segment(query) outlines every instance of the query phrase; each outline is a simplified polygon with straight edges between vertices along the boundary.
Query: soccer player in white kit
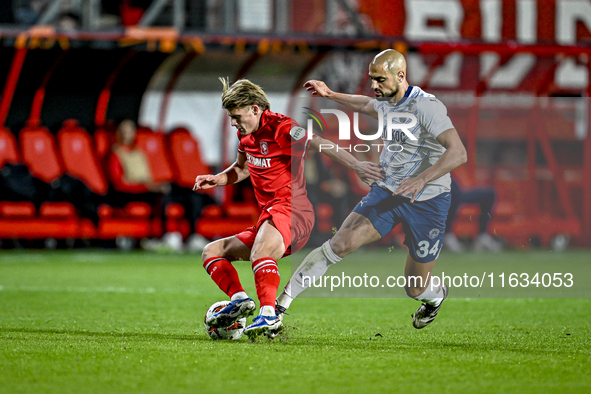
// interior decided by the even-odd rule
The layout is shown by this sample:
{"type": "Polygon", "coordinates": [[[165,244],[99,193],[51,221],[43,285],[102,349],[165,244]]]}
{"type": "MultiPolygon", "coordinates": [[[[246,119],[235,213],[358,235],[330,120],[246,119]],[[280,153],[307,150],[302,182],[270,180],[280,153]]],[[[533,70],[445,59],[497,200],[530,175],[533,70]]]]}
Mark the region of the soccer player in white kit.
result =
{"type": "Polygon", "coordinates": [[[433,321],[447,295],[447,286],[430,286],[431,273],[442,246],[445,224],[451,200],[449,172],[467,161],[467,154],[457,132],[448,116],[446,107],[432,95],[415,86],[410,86],[406,78],[406,60],[400,52],[390,49],[377,54],[369,66],[369,75],[376,98],[332,92],[323,81],[309,81],[304,85],[312,95],[328,98],[352,110],[377,118],[382,117],[384,127],[382,137],[384,145],[381,152],[380,164],[386,175],[386,180],[374,182],[370,191],[355,208],[332,238],[321,246],[309,253],[295,272],[277,300],[276,315],[283,314],[293,300],[310,285],[310,280],[304,281],[304,277],[319,279],[328,268],[363,245],[380,239],[391,231],[399,222],[403,224],[408,250],[405,269],[406,283],[405,289],[408,296],[423,303],[413,315],[413,327],[421,329],[433,321]],[[388,132],[387,121],[398,120],[397,130],[388,132]],[[421,280],[409,280],[420,276],[421,280]]]}

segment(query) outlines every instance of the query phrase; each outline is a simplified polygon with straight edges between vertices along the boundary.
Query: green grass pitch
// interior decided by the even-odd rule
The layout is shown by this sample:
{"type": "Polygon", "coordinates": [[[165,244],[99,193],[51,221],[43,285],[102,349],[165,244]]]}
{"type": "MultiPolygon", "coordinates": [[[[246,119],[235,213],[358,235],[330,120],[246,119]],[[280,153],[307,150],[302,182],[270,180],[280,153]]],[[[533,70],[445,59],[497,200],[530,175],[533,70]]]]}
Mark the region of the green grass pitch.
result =
{"type": "MultiPolygon", "coordinates": [[[[412,328],[410,316],[420,303],[407,298],[381,299],[297,299],[285,320],[285,334],[273,341],[261,339],[253,343],[244,338],[237,341],[212,341],[206,334],[201,320],[210,304],[226,298],[205,273],[198,256],[149,254],[140,252],[88,251],[37,252],[1,251],[0,256],[0,393],[221,393],[226,392],[321,393],[387,393],[392,392],[487,393],[591,392],[591,301],[587,299],[448,299],[434,324],[422,330],[412,328]]],[[[543,252],[520,253],[510,251],[494,257],[503,261],[530,259],[533,265],[543,252]]],[[[247,292],[255,294],[249,263],[236,264],[247,292]]],[[[561,259],[589,264],[588,251],[562,253],[561,259]]],[[[475,253],[446,257],[469,262],[480,257],[475,253]]],[[[288,280],[289,262],[281,261],[282,285],[288,280]]],[[[397,251],[381,257],[404,261],[404,252],[397,251]]],[[[363,259],[363,251],[351,255],[347,259],[363,259]]]]}

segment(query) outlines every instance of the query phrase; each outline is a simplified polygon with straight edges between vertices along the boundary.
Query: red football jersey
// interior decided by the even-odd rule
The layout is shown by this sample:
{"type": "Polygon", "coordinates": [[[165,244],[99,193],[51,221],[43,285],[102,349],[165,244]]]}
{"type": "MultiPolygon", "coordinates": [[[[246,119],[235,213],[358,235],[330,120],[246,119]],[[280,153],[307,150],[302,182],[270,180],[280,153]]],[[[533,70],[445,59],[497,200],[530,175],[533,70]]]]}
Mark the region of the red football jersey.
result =
{"type": "Polygon", "coordinates": [[[303,196],[306,196],[305,183],[303,172],[304,159],[307,153],[309,142],[305,129],[301,128],[292,118],[266,110],[262,114],[259,129],[253,133],[242,137],[238,131],[239,144],[238,151],[246,155],[251,181],[254,187],[255,195],[261,209],[274,200],[303,196]]]}

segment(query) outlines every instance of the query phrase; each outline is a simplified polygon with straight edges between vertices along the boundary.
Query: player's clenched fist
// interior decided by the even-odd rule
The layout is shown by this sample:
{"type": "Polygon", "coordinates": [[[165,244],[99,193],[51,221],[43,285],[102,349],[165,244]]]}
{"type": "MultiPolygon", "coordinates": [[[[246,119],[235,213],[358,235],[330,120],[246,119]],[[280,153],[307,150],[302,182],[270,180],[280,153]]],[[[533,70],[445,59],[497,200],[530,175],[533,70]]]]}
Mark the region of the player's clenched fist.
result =
{"type": "Polygon", "coordinates": [[[308,80],[304,85],[305,88],[306,86],[306,90],[310,92],[312,96],[329,97],[332,92],[323,81],[313,80],[308,80]]]}
{"type": "Polygon", "coordinates": [[[195,184],[192,189],[193,191],[210,189],[214,187],[224,185],[220,175],[214,175],[208,174],[210,175],[201,175],[197,176],[195,180],[195,184]]]}

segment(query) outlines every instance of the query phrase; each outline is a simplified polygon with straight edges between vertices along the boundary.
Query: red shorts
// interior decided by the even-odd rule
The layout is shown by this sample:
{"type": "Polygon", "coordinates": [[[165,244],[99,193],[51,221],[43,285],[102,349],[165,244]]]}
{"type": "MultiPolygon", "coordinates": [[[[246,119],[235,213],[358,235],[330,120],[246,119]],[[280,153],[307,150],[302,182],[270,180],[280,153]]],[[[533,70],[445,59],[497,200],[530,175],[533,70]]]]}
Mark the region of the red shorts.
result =
{"type": "Polygon", "coordinates": [[[256,225],[248,228],[235,236],[249,248],[252,248],[257,234],[260,227],[266,219],[272,219],[274,225],[282,235],[286,249],[284,257],[296,252],[302,248],[308,240],[314,225],[314,212],[311,204],[306,198],[298,200],[294,207],[291,199],[274,200],[264,207],[256,225]]]}

